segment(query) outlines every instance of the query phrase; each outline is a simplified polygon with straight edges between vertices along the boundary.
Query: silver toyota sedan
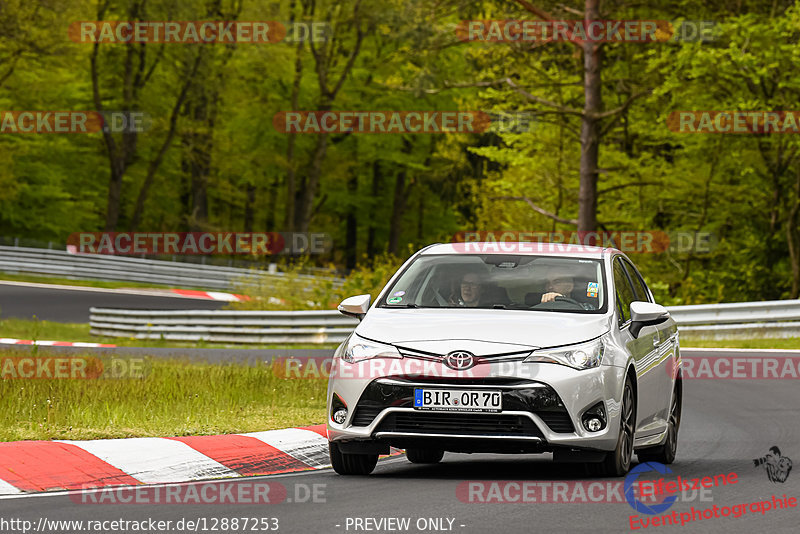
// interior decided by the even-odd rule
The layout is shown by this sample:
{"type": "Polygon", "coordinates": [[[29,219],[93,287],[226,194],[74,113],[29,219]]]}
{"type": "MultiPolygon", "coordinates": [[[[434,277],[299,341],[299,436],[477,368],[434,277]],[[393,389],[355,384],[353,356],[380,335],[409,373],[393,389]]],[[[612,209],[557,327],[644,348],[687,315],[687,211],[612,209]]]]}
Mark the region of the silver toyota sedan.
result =
{"type": "Polygon", "coordinates": [[[634,264],[618,249],[559,244],[491,243],[434,244],[416,253],[396,272],[373,304],[367,294],[344,299],[338,310],[361,319],[357,328],[335,351],[328,388],[327,419],[331,463],[338,474],[363,476],[373,471],[379,455],[389,453],[389,446],[404,449],[411,463],[437,463],[445,452],[536,453],[552,452],[555,462],[585,462],[590,473],[599,476],[623,476],[629,471],[634,451],[640,461],[671,463],[675,459],[682,394],[677,326],[665,308],[655,303],[653,296],[634,264]]]}

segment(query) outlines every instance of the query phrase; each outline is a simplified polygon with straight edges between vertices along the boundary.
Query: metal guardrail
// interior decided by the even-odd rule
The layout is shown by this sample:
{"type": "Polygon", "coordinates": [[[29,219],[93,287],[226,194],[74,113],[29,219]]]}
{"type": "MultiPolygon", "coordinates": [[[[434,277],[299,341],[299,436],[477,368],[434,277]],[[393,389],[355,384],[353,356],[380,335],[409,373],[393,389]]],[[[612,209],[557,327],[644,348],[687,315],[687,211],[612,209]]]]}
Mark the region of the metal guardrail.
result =
{"type": "Polygon", "coordinates": [[[277,343],[341,343],[357,325],[357,320],[343,315],[336,311],[227,311],[201,310],[179,311],[133,310],[90,308],[91,334],[112,337],[126,337],[138,339],[160,339],[182,341],[202,341],[224,343],[268,344],[277,343]]]}
{"type": "MultiPolygon", "coordinates": [[[[277,343],[341,343],[358,323],[354,320],[335,311],[163,311],[90,308],[91,334],[112,337],[129,337],[139,339],[161,339],[181,341],[203,341],[225,343],[264,344],[277,343]]],[[[684,306],[676,306],[668,308],[680,327],[680,332],[697,337],[723,338],[738,337],[789,337],[800,336],[800,322],[790,322],[800,318],[800,300],[774,301],[684,306]]]]}
{"type": "Polygon", "coordinates": [[[678,306],[668,307],[672,316],[680,325],[714,325],[736,323],[795,321],[800,321],[800,300],[781,300],[777,301],[747,302],[678,306]]]}
{"type": "MultiPolygon", "coordinates": [[[[71,279],[90,279],[95,280],[136,282],[175,287],[196,287],[219,290],[230,290],[250,280],[254,282],[272,279],[277,280],[285,274],[277,272],[273,273],[262,270],[168,261],[106,255],[74,254],[65,251],[35,248],[0,246],[0,272],[19,274],[32,274],[56,276],[71,279]]],[[[302,278],[314,279],[319,277],[307,275],[298,275],[302,278]]],[[[337,279],[333,279],[335,285],[341,282],[337,279]]]]}

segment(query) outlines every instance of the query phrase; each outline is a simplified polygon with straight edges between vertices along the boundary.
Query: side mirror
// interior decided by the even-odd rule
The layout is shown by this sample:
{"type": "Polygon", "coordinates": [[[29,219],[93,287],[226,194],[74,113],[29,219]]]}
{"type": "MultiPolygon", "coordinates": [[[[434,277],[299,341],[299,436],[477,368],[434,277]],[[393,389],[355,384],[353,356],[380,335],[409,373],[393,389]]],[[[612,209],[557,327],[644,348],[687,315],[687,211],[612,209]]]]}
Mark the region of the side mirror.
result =
{"type": "Polygon", "coordinates": [[[662,323],[669,319],[670,315],[668,310],[664,307],[654,303],[639,301],[635,301],[630,304],[631,321],[630,331],[634,338],[638,337],[642,327],[656,325],[662,323]]]}
{"type": "Polygon", "coordinates": [[[364,295],[352,296],[342,301],[337,308],[342,314],[350,316],[356,317],[360,320],[363,319],[369,308],[371,297],[368,293],[364,295]]]}

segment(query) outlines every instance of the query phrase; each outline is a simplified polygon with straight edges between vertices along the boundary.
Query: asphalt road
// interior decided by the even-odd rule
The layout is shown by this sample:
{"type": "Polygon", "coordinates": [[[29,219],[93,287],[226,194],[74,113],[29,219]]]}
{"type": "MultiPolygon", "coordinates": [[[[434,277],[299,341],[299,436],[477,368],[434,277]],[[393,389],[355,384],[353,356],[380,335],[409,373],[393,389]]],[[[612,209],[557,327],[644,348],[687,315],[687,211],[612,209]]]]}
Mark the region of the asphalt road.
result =
{"type": "Polygon", "coordinates": [[[147,295],[147,291],[135,290],[130,292],[97,288],[58,289],[51,287],[41,287],[34,285],[11,285],[7,283],[0,283],[0,317],[11,317],[29,319],[34,315],[42,320],[69,323],[89,323],[89,307],[99,307],[137,309],[221,309],[227,302],[191,298],[164,296],[159,294],[147,295]]]}
{"type": "MultiPolygon", "coordinates": [[[[50,520],[168,520],[174,522],[163,532],[187,532],[174,527],[181,518],[206,521],[197,527],[199,532],[237,532],[229,525],[222,530],[222,518],[278,518],[279,532],[315,533],[364,532],[457,532],[483,534],[499,532],[631,532],[630,516],[653,517],[638,513],[627,503],[485,503],[462,501],[456,491],[462,481],[525,481],[541,483],[588,480],[579,465],[553,464],[548,456],[448,455],[439,466],[414,466],[401,457],[383,460],[370,477],[340,477],[329,470],[235,481],[204,482],[212,485],[272,482],[282,484],[293,501],[260,505],[232,504],[81,504],[82,494],[42,495],[0,500],[0,527],[3,519],[50,520]],[[359,523],[363,528],[355,528],[355,518],[410,518],[409,528],[375,529],[375,523],[359,523]],[[316,486],[318,502],[295,502],[316,486]],[[443,518],[443,528],[430,528],[432,523],[422,524],[429,518],[443,518]]],[[[774,495],[800,498],[800,473],[791,473],[785,483],[770,483],[763,468],[756,468],[752,460],[765,454],[772,445],[780,446],[783,455],[800,462],[800,427],[797,423],[800,392],[794,380],[686,380],[684,416],[679,437],[678,459],[670,466],[675,474],[692,478],[737,473],[737,483],[715,489],[701,500],[699,494],[675,503],[667,513],[736,505],[769,499],[774,495]]],[[[744,516],[706,519],[683,526],[650,526],[646,532],[759,532],[772,533],[797,532],[798,507],[761,513],[748,511],[744,516]]],[[[71,531],[51,528],[45,532],[60,533],[71,531]]],[[[254,529],[250,522],[247,531],[265,531],[254,529]]]]}

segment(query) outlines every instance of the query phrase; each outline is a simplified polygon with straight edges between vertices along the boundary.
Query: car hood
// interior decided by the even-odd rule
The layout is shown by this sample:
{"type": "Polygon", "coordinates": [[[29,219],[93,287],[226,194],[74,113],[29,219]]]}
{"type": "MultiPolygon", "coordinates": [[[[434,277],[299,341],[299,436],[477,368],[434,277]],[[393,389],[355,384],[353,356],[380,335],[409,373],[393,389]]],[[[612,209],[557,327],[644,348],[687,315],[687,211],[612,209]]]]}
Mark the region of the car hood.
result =
{"type": "Polygon", "coordinates": [[[453,350],[453,341],[462,340],[471,346],[460,346],[455,348],[470,350],[476,355],[518,352],[523,350],[572,344],[599,337],[609,330],[609,319],[607,315],[560,313],[523,310],[471,309],[396,309],[372,308],[354,331],[360,336],[376,341],[417,350],[441,353],[453,350]]]}

